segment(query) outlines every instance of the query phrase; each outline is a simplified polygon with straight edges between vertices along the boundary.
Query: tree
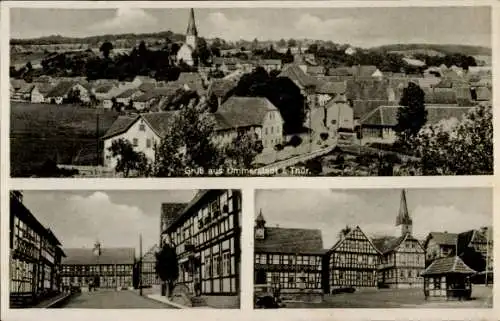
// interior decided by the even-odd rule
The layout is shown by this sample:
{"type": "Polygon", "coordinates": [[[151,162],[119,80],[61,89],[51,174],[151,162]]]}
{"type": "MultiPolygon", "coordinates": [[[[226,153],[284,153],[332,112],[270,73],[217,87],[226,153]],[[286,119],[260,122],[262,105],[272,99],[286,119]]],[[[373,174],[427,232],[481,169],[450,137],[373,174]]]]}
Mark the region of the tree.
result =
{"type": "Polygon", "coordinates": [[[200,106],[194,106],[190,105],[180,110],[178,114],[174,115],[171,125],[166,130],[166,132],[155,154],[155,176],[165,177],[172,176],[180,176],[185,175],[185,169],[202,169],[205,173],[210,168],[216,168],[220,163],[219,151],[214,142],[214,124],[213,120],[208,113],[202,111],[200,106]]]}
{"type": "Polygon", "coordinates": [[[162,248],[159,252],[155,254],[156,258],[155,270],[160,279],[167,285],[167,295],[171,297],[174,287],[175,283],[179,276],[178,261],[177,255],[174,246],[169,244],[164,244],[162,248]]]}
{"type": "Polygon", "coordinates": [[[444,120],[436,124],[425,126],[419,133],[414,142],[414,149],[420,160],[418,165],[424,175],[491,175],[493,171],[493,124],[492,107],[484,105],[472,108],[461,120],[454,119],[444,120]]]}
{"type": "Polygon", "coordinates": [[[352,228],[347,225],[339,232],[339,239],[343,239],[346,236],[351,232],[352,228]]]}
{"type": "Polygon", "coordinates": [[[291,38],[291,39],[288,40],[287,44],[289,48],[291,47],[295,47],[297,46],[297,42],[296,40],[291,38]]]}
{"type": "Polygon", "coordinates": [[[99,51],[102,52],[103,55],[105,59],[109,58],[110,54],[113,49],[113,46],[111,42],[107,41],[104,41],[100,47],[99,51]]]}
{"type": "Polygon", "coordinates": [[[411,142],[425,124],[427,121],[427,111],[425,108],[425,93],[420,87],[412,82],[411,81],[404,90],[399,104],[401,106],[398,110],[397,118],[398,122],[395,127],[395,130],[398,136],[399,143],[403,146],[410,146],[411,142]]]}
{"type": "Polygon", "coordinates": [[[151,170],[151,166],[147,158],[144,153],[135,151],[132,145],[128,140],[121,138],[121,139],[113,141],[111,147],[109,147],[112,157],[117,158],[117,162],[115,168],[116,172],[123,172],[124,176],[128,177],[131,171],[137,171],[139,176],[148,176],[151,170]]]}
{"type": "Polygon", "coordinates": [[[258,140],[256,136],[249,133],[240,133],[233,141],[233,142],[226,147],[224,154],[231,162],[230,166],[234,168],[249,168],[252,164],[256,156],[261,153],[263,149],[262,142],[258,140]]]}
{"type": "Polygon", "coordinates": [[[238,96],[255,97],[266,97],[272,104],[278,108],[285,123],[284,126],[285,133],[294,133],[298,132],[302,129],[306,114],[305,113],[304,104],[305,99],[300,90],[294,82],[288,78],[284,77],[270,77],[266,71],[262,68],[258,67],[251,73],[243,75],[240,79],[234,91],[234,95],[238,96]]]}

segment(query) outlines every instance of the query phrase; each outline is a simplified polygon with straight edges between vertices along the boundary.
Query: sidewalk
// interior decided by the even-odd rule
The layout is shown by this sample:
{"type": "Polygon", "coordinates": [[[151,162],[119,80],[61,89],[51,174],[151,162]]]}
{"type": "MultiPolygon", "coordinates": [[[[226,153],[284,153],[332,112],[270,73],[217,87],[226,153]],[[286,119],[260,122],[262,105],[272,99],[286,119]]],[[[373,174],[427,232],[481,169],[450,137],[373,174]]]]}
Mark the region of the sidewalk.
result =
{"type": "Polygon", "coordinates": [[[169,300],[164,296],[162,296],[159,294],[151,294],[147,295],[147,297],[153,300],[167,304],[178,309],[210,309],[212,308],[207,306],[195,307],[190,307],[173,302],[169,300]]]}
{"type": "Polygon", "coordinates": [[[58,305],[62,303],[71,297],[73,295],[70,293],[62,293],[56,296],[46,299],[34,306],[34,308],[54,308],[58,307],[58,305]]]}

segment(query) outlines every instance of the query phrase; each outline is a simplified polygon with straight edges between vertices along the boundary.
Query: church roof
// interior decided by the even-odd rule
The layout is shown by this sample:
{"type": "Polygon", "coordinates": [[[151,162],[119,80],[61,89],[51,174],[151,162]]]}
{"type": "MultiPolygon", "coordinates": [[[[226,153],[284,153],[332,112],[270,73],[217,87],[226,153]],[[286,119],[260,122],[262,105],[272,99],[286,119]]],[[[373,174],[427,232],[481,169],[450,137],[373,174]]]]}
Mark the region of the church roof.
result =
{"type": "Polygon", "coordinates": [[[198,36],[198,32],[196,27],[194,13],[194,9],[192,8],[191,7],[189,17],[187,30],[186,35],[189,36],[198,36]]]}

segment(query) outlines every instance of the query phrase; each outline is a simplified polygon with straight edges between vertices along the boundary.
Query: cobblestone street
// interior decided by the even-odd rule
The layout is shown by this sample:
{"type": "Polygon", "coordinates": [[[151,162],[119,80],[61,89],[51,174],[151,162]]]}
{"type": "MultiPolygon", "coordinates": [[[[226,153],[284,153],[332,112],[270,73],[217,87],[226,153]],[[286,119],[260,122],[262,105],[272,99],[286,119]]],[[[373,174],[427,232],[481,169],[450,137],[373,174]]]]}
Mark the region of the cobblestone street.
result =
{"type": "Polygon", "coordinates": [[[150,299],[146,297],[142,297],[133,291],[126,290],[122,291],[104,290],[99,290],[95,292],[85,292],[77,295],[73,298],[69,300],[67,304],[61,308],[81,308],[100,309],[98,308],[107,309],[122,309],[126,308],[137,309],[145,308],[156,309],[168,309],[173,307],[150,299]]]}
{"type": "Polygon", "coordinates": [[[460,301],[432,300],[426,301],[422,289],[400,289],[366,290],[357,292],[350,294],[327,295],[322,303],[286,302],[286,308],[491,308],[493,295],[491,287],[487,287],[480,285],[473,285],[472,300],[466,301],[460,301]]]}

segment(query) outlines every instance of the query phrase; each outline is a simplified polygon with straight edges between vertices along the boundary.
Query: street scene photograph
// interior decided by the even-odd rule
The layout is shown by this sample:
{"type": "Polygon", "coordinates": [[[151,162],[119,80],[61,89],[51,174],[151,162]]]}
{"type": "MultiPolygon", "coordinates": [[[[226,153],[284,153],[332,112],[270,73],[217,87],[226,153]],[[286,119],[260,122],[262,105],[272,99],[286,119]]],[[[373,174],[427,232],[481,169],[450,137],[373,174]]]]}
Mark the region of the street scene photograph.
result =
{"type": "Polygon", "coordinates": [[[12,191],[10,193],[10,262],[5,264],[10,269],[10,308],[129,309],[239,309],[240,305],[241,217],[241,192],[237,190],[153,190],[113,191],[12,191]]]}
{"type": "Polygon", "coordinates": [[[135,177],[376,176],[473,175],[493,175],[493,163],[491,6],[436,7],[268,8],[169,8],[159,1],[158,8],[140,8],[121,5],[117,8],[99,8],[93,2],[86,8],[10,8],[10,176],[15,177],[135,177]]]}
{"type": "Polygon", "coordinates": [[[429,188],[425,189],[331,189],[256,190],[255,202],[254,247],[254,307],[258,309],[301,308],[410,308],[491,309],[493,305],[493,197],[492,188],[429,188]]]}

